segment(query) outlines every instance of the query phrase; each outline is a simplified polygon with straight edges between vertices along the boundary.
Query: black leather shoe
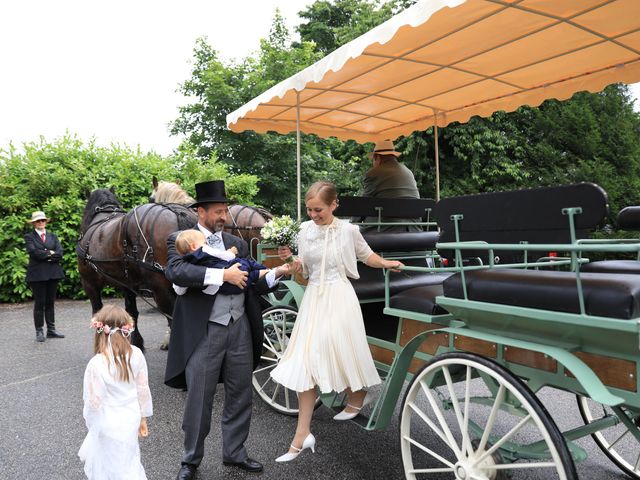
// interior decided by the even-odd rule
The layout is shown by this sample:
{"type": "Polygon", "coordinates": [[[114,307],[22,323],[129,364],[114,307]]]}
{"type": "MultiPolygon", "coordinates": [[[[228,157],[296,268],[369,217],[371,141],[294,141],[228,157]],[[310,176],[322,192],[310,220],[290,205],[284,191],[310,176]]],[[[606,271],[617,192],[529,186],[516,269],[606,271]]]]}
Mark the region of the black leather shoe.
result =
{"type": "Polygon", "coordinates": [[[65,335],[56,331],[57,330],[47,330],[47,335],[46,333],[47,338],[65,338],[65,335]]]}
{"type": "Polygon", "coordinates": [[[45,337],[42,330],[37,330],[36,333],[36,341],[39,342],[45,342],[45,337]]]}
{"type": "Polygon", "coordinates": [[[196,478],[197,466],[188,464],[183,464],[180,469],[176,478],[176,480],[192,480],[196,478]]]}
{"type": "Polygon", "coordinates": [[[223,461],[224,466],[234,466],[250,472],[261,472],[263,469],[263,465],[259,462],[250,458],[248,458],[241,462],[233,462],[223,461]]]}

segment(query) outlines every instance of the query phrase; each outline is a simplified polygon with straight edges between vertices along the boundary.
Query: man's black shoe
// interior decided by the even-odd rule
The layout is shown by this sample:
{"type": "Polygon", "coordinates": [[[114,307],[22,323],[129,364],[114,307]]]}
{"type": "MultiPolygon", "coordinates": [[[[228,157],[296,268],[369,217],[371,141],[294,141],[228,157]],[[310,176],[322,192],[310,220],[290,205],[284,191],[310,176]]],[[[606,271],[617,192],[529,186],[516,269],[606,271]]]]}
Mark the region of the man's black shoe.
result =
{"type": "Polygon", "coordinates": [[[37,330],[36,333],[36,341],[39,342],[45,342],[45,337],[42,330],[37,330]]]}
{"type": "Polygon", "coordinates": [[[196,478],[197,466],[188,464],[182,464],[182,465],[175,480],[192,480],[196,478]]]}
{"type": "Polygon", "coordinates": [[[56,331],[57,330],[47,330],[47,335],[46,333],[47,338],[65,338],[65,335],[56,331]]]}
{"type": "Polygon", "coordinates": [[[250,458],[248,458],[241,462],[231,462],[225,461],[222,463],[226,466],[234,466],[250,472],[261,472],[263,469],[263,465],[259,462],[250,458]]]}

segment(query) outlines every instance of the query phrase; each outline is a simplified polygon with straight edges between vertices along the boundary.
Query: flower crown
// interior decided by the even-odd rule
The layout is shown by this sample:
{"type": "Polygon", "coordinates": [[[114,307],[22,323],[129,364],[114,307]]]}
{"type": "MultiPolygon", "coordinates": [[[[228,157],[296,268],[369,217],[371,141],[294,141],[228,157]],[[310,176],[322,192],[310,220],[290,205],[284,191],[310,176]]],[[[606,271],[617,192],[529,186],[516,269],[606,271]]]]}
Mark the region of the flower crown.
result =
{"type": "Polygon", "coordinates": [[[110,335],[116,331],[120,331],[122,335],[127,339],[135,329],[134,325],[126,324],[120,327],[111,327],[93,319],[92,319],[90,324],[90,328],[94,329],[98,333],[105,333],[106,335],[110,335]]]}

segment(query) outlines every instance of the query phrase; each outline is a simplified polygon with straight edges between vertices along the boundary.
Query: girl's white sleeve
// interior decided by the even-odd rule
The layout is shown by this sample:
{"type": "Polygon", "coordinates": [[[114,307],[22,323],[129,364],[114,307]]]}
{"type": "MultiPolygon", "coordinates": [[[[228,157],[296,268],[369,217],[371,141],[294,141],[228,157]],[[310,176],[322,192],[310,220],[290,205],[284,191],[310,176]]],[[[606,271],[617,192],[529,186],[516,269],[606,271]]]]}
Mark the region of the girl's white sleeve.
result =
{"type": "Polygon", "coordinates": [[[141,351],[134,348],[136,353],[133,356],[132,366],[134,375],[134,380],[136,384],[138,400],[142,417],[149,417],[153,415],[152,399],[148,381],[148,371],[146,361],[141,351]]]}
{"type": "Polygon", "coordinates": [[[85,370],[83,385],[83,399],[84,403],[83,414],[87,427],[90,430],[96,425],[100,417],[106,395],[106,386],[98,368],[95,363],[90,361],[85,370]]]}

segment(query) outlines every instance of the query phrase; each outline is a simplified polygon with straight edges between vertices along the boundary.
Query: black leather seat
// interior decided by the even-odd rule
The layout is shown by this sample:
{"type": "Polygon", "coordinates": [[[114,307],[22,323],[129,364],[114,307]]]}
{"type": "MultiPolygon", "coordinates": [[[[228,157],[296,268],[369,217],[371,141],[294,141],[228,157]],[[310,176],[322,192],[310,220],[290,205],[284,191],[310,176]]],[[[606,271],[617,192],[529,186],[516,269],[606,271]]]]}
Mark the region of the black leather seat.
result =
{"type": "MultiPolygon", "coordinates": [[[[570,272],[544,271],[509,269],[488,269],[465,272],[468,299],[477,301],[572,313],[580,313],[575,274],[570,272]]],[[[640,317],[640,276],[628,275],[613,275],[604,273],[583,273],[581,277],[585,302],[586,314],[621,319],[632,319],[640,317]]],[[[463,298],[461,275],[456,273],[443,282],[444,296],[455,298],[463,298]]]]}
{"type": "Polygon", "coordinates": [[[640,274],[640,261],[634,260],[607,260],[603,261],[590,262],[581,266],[581,271],[584,272],[609,273],[616,274],[640,274]]]}
{"type": "Polygon", "coordinates": [[[405,310],[431,315],[438,315],[445,314],[448,312],[438,305],[435,300],[437,296],[443,295],[443,287],[440,283],[439,285],[423,286],[411,288],[400,292],[394,295],[390,299],[390,307],[405,310]]]}
{"type": "MultiPolygon", "coordinates": [[[[358,264],[360,279],[356,280],[350,279],[359,301],[383,298],[385,294],[384,277],[382,270],[372,268],[362,264],[358,264]]],[[[450,273],[427,273],[419,272],[406,271],[398,273],[390,272],[390,295],[392,296],[401,291],[423,286],[441,285],[444,280],[450,276],[450,273]]],[[[424,262],[422,266],[427,266],[424,262]]]]}

